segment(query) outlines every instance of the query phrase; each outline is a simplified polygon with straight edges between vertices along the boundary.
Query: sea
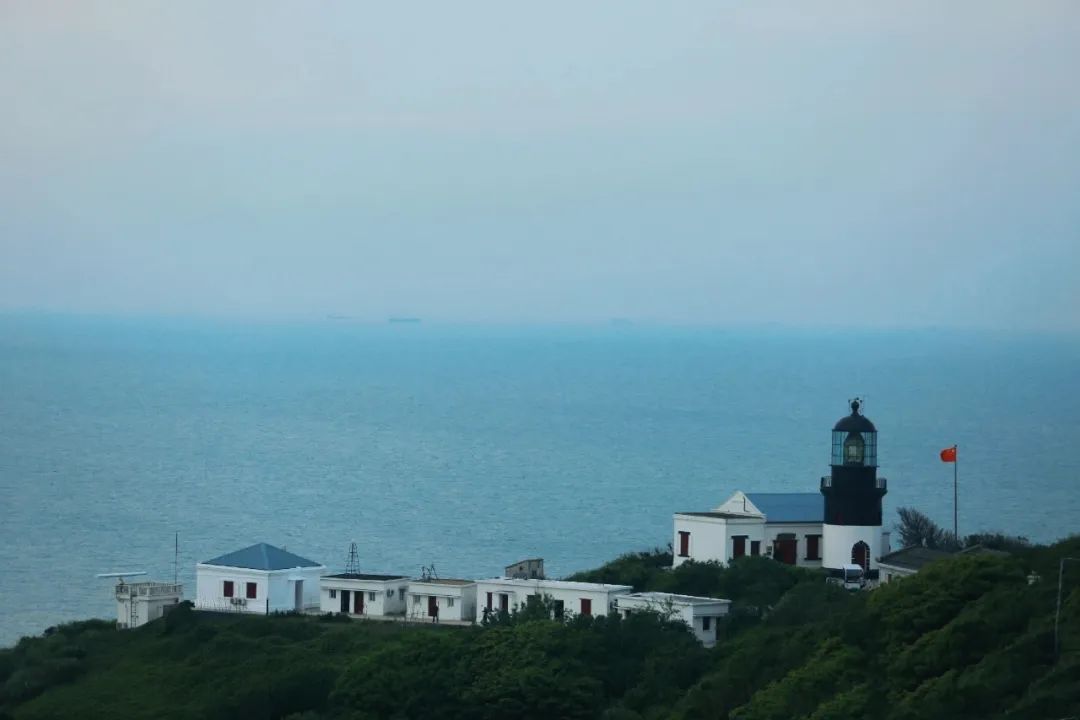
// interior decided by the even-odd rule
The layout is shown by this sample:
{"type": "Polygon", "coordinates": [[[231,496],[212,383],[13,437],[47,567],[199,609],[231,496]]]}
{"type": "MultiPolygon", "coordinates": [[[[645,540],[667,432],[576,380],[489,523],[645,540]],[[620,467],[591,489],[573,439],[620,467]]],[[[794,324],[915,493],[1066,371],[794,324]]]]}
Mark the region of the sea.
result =
{"type": "Polygon", "coordinates": [[[887,522],[904,506],[915,506],[951,530],[953,515],[953,467],[940,461],[939,450],[958,444],[959,532],[1002,531],[1044,543],[1080,531],[1080,337],[937,330],[882,331],[639,327],[634,325],[525,327],[363,323],[334,319],[287,323],[14,314],[0,316],[0,647],[68,620],[115,616],[110,582],[99,573],[145,571],[152,580],[179,580],[193,597],[195,563],[265,540],[340,571],[355,541],[364,571],[415,574],[432,565],[441,577],[488,577],[522,557],[543,557],[553,578],[598,565],[623,553],[669,545],[673,512],[710,510],[736,491],[814,491],[829,469],[830,431],[856,395],[878,428],[880,473],[888,478],[887,522]]]}

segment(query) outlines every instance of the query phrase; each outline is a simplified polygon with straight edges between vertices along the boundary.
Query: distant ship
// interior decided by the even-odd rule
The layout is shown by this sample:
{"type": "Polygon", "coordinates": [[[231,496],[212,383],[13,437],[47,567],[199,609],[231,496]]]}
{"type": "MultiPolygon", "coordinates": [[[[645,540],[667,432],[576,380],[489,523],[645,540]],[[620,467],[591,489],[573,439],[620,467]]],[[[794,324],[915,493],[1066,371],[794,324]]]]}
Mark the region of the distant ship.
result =
{"type": "Polygon", "coordinates": [[[415,317],[390,317],[388,320],[389,323],[396,324],[416,324],[421,322],[421,318],[415,317]]]}

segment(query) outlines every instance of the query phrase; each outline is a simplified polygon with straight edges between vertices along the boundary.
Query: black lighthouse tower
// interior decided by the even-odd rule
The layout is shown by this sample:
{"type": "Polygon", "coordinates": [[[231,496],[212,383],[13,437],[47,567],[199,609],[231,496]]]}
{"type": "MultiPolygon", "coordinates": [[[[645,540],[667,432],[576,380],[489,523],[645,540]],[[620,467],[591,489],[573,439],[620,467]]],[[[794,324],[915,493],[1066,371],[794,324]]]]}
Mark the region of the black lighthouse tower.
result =
{"type": "Polygon", "coordinates": [[[881,554],[882,534],[882,499],[887,491],[886,479],[877,477],[877,430],[869,419],[860,414],[861,401],[857,398],[850,402],[851,414],[838,420],[832,431],[831,475],[821,479],[820,490],[824,497],[823,552],[823,566],[833,574],[840,575],[844,565],[859,564],[872,580],[877,574],[877,561],[881,554]]]}

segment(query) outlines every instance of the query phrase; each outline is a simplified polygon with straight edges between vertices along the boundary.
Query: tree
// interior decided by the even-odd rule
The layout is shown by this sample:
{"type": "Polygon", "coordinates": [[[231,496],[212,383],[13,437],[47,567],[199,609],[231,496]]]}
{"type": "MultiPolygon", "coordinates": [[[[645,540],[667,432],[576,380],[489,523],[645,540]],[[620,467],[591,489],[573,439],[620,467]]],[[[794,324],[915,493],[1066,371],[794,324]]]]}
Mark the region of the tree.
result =
{"type": "Polygon", "coordinates": [[[948,550],[957,550],[957,544],[951,534],[944,530],[923,513],[913,508],[904,507],[897,510],[900,520],[897,526],[902,547],[922,546],[935,549],[948,550]]]}

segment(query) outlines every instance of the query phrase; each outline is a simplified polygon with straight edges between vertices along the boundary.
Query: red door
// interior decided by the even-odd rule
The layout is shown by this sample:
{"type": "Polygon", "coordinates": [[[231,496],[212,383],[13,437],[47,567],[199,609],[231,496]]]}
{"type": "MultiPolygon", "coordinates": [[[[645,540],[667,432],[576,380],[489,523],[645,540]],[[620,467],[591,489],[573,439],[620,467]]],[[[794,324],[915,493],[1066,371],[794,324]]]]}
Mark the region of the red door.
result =
{"type": "Polygon", "coordinates": [[[861,566],[865,572],[869,570],[869,547],[866,542],[860,541],[855,544],[852,549],[852,563],[861,566]]]}
{"type": "Polygon", "coordinates": [[[428,596],[428,616],[433,617],[437,616],[438,611],[437,600],[437,596],[428,596]]]}
{"type": "Polygon", "coordinates": [[[785,538],[775,540],[775,548],[774,555],[776,560],[785,564],[796,565],[797,545],[797,541],[793,538],[785,538]]]}
{"type": "Polygon", "coordinates": [[[354,614],[360,615],[364,613],[364,591],[354,591],[353,595],[354,597],[353,610],[354,614]]]}
{"type": "Polygon", "coordinates": [[[492,592],[486,592],[486,606],[488,610],[492,610],[492,592]]]}
{"type": "Polygon", "coordinates": [[[743,557],[746,553],[746,536],[733,536],[733,557],[736,558],[743,557]]]}
{"type": "Polygon", "coordinates": [[[679,531],[679,557],[689,557],[689,547],[690,533],[686,531],[679,531]]]}
{"type": "Polygon", "coordinates": [[[582,598],[580,601],[581,607],[581,614],[586,616],[591,615],[591,599],[582,598]]]}

